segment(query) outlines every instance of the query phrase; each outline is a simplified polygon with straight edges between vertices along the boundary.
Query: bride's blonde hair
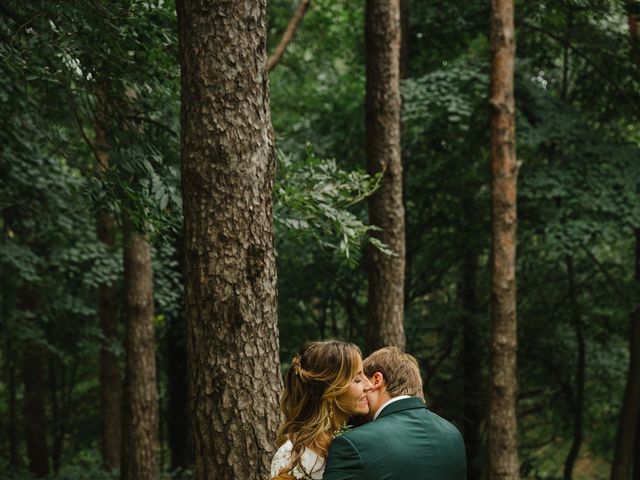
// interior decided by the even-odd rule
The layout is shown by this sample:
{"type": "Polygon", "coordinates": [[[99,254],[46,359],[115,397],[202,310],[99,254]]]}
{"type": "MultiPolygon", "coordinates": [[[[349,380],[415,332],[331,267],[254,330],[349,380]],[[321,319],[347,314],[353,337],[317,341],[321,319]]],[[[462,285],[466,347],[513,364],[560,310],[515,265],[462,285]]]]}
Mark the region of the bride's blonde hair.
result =
{"type": "Polygon", "coordinates": [[[333,417],[335,409],[345,410],[335,399],[346,392],[356,374],[361,354],[359,347],[351,343],[334,340],[307,342],[294,357],[284,379],[284,393],[280,404],[284,415],[284,421],[278,432],[278,445],[282,445],[289,439],[293,444],[290,463],[278,473],[287,473],[297,466],[305,471],[301,463],[301,457],[305,448],[310,448],[325,459],[332,436],[338,425],[334,424],[333,417]]]}

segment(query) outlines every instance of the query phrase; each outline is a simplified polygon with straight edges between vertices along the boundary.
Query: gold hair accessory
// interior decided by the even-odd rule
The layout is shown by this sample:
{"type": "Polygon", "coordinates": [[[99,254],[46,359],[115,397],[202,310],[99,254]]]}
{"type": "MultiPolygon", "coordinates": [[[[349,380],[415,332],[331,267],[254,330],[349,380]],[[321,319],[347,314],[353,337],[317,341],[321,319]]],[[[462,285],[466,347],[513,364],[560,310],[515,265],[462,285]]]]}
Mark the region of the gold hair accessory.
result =
{"type": "Polygon", "coordinates": [[[291,367],[293,367],[296,374],[296,375],[300,376],[301,362],[301,356],[298,352],[294,357],[291,363],[291,367]]]}

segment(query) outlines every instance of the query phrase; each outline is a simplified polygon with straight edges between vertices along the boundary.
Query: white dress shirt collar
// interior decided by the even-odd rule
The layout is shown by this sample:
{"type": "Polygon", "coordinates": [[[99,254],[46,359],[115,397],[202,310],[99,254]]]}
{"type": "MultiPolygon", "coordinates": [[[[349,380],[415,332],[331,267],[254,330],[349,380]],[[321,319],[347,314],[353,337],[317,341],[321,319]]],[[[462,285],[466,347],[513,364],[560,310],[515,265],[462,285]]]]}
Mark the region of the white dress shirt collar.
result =
{"type": "Polygon", "coordinates": [[[406,395],[399,395],[399,396],[391,398],[391,399],[387,401],[378,409],[374,415],[373,420],[374,421],[375,421],[384,408],[390,404],[394,402],[402,399],[411,398],[410,396],[406,395]]]}

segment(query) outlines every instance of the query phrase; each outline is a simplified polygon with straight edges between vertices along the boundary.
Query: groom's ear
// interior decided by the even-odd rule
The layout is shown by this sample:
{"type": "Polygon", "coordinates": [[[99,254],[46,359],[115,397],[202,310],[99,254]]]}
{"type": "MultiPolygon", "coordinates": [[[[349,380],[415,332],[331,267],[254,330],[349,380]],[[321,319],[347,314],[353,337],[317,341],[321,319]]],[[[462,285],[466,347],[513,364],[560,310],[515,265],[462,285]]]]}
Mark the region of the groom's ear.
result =
{"type": "Polygon", "coordinates": [[[378,389],[384,386],[385,383],[383,374],[380,372],[375,372],[369,379],[373,386],[373,389],[378,389]]]}

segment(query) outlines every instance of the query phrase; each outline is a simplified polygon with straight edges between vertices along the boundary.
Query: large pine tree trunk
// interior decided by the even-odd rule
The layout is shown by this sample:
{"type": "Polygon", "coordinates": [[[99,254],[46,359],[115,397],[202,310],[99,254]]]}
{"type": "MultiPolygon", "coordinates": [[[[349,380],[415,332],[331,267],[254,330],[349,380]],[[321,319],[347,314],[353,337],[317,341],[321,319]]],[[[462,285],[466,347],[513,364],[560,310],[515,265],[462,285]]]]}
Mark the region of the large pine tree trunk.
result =
{"type": "Polygon", "coordinates": [[[516,365],[517,339],[516,316],[516,276],[515,272],[517,215],[516,211],[517,169],[515,150],[515,119],[514,78],[515,48],[513,0],[492,0],[491,29],[491,90],[490,94],[491,116],[492,225],[491,326],[488,440],[489,480],[511,480],[519,478],[519,467],[517,445],[517,423],[516,412],[517,390],[516,365]]]}
{"type": "Polygon", "coordinates": [[[276,272],[273,242],[272,195],[275,166],[266,63],[266,0],[247,2],[227,2],[183,0],[178,2],[182,80],[182,190],[185,222],[185,305],[188,331],[189,397],[194,455],[194,476],[195,480],[216,479],[262,479],[267,477],[275,445],[275,433],[280,419],[278,400],[281,385],[276,305],[276,272]]]}
{"type": "Polygon", "coordinates": [[[158,461],[159,446],[158,439],[159,432],[158,401],[156,379],[155,338],[153,319],[153,288],[150,246],[146,236],[138,231],[125,214],[123,224],[124,242],[123,246],[125,289],[126,326],[125,331],[125,368],[121,480],[157,480],[159,472],[158,461]]]}
{"type": "MultiPolygon", "coordinates": [[[[626,480],[630,478],[634,457],[634,443],[640,442],[636,434],[636,427],[640,419],[640,306],[632,314],[630,319],[629,344],[630,359],[627,380],[619,422],[611,474],[611,480],[626,480]]],[[[635,269],[635,281],[640,284],[640,229],[635,229],[636,248],[635,269]]]]}
{"type": "Polygon", "coordinates": [[[400,138],[400,56],[401,40],[400,17],[400,0],[367,0],[366,5],[366,95],[365,102],[367,150],[367,167],[370,174],[383,174],[381,186],[369,199],[369,223],[381,229],[373,235],[388,246],[395,254],[390,256],[371,246],[367,249],[367,262],[369,286],[367,338],[367,350],[371,351],[385,345],[394,345],[404,350],[405,345],[404,314],[405,237],[400,138]]]}
{"type": "MultiPolygon", "coordinates": [[[[117,355],[113,352],[113,347],[118,340],[117,309],[116,289],[113,283],[105,283],[99,287],[99,310],[100,326],[103,338],[100,353],[100,387],[102,426],[102,449],[103,463],[108,470],[115,470],[120,468],[122,418],[121,411],[122,384],[117,355]]],[[[98,106],[96,114],[97,121],[95,141],[98,160],[97,171],[99,175],[105,174],[109,167],[110,161],[109,144],[106,133],[102,125],[107,122],[103,96],[99,94],[97,100],[98,106]]],[[[101,210],[97,216],[97,238],[111,251],[116,247],[116,228],[114,219],[107,211],[101,210]]]]}

